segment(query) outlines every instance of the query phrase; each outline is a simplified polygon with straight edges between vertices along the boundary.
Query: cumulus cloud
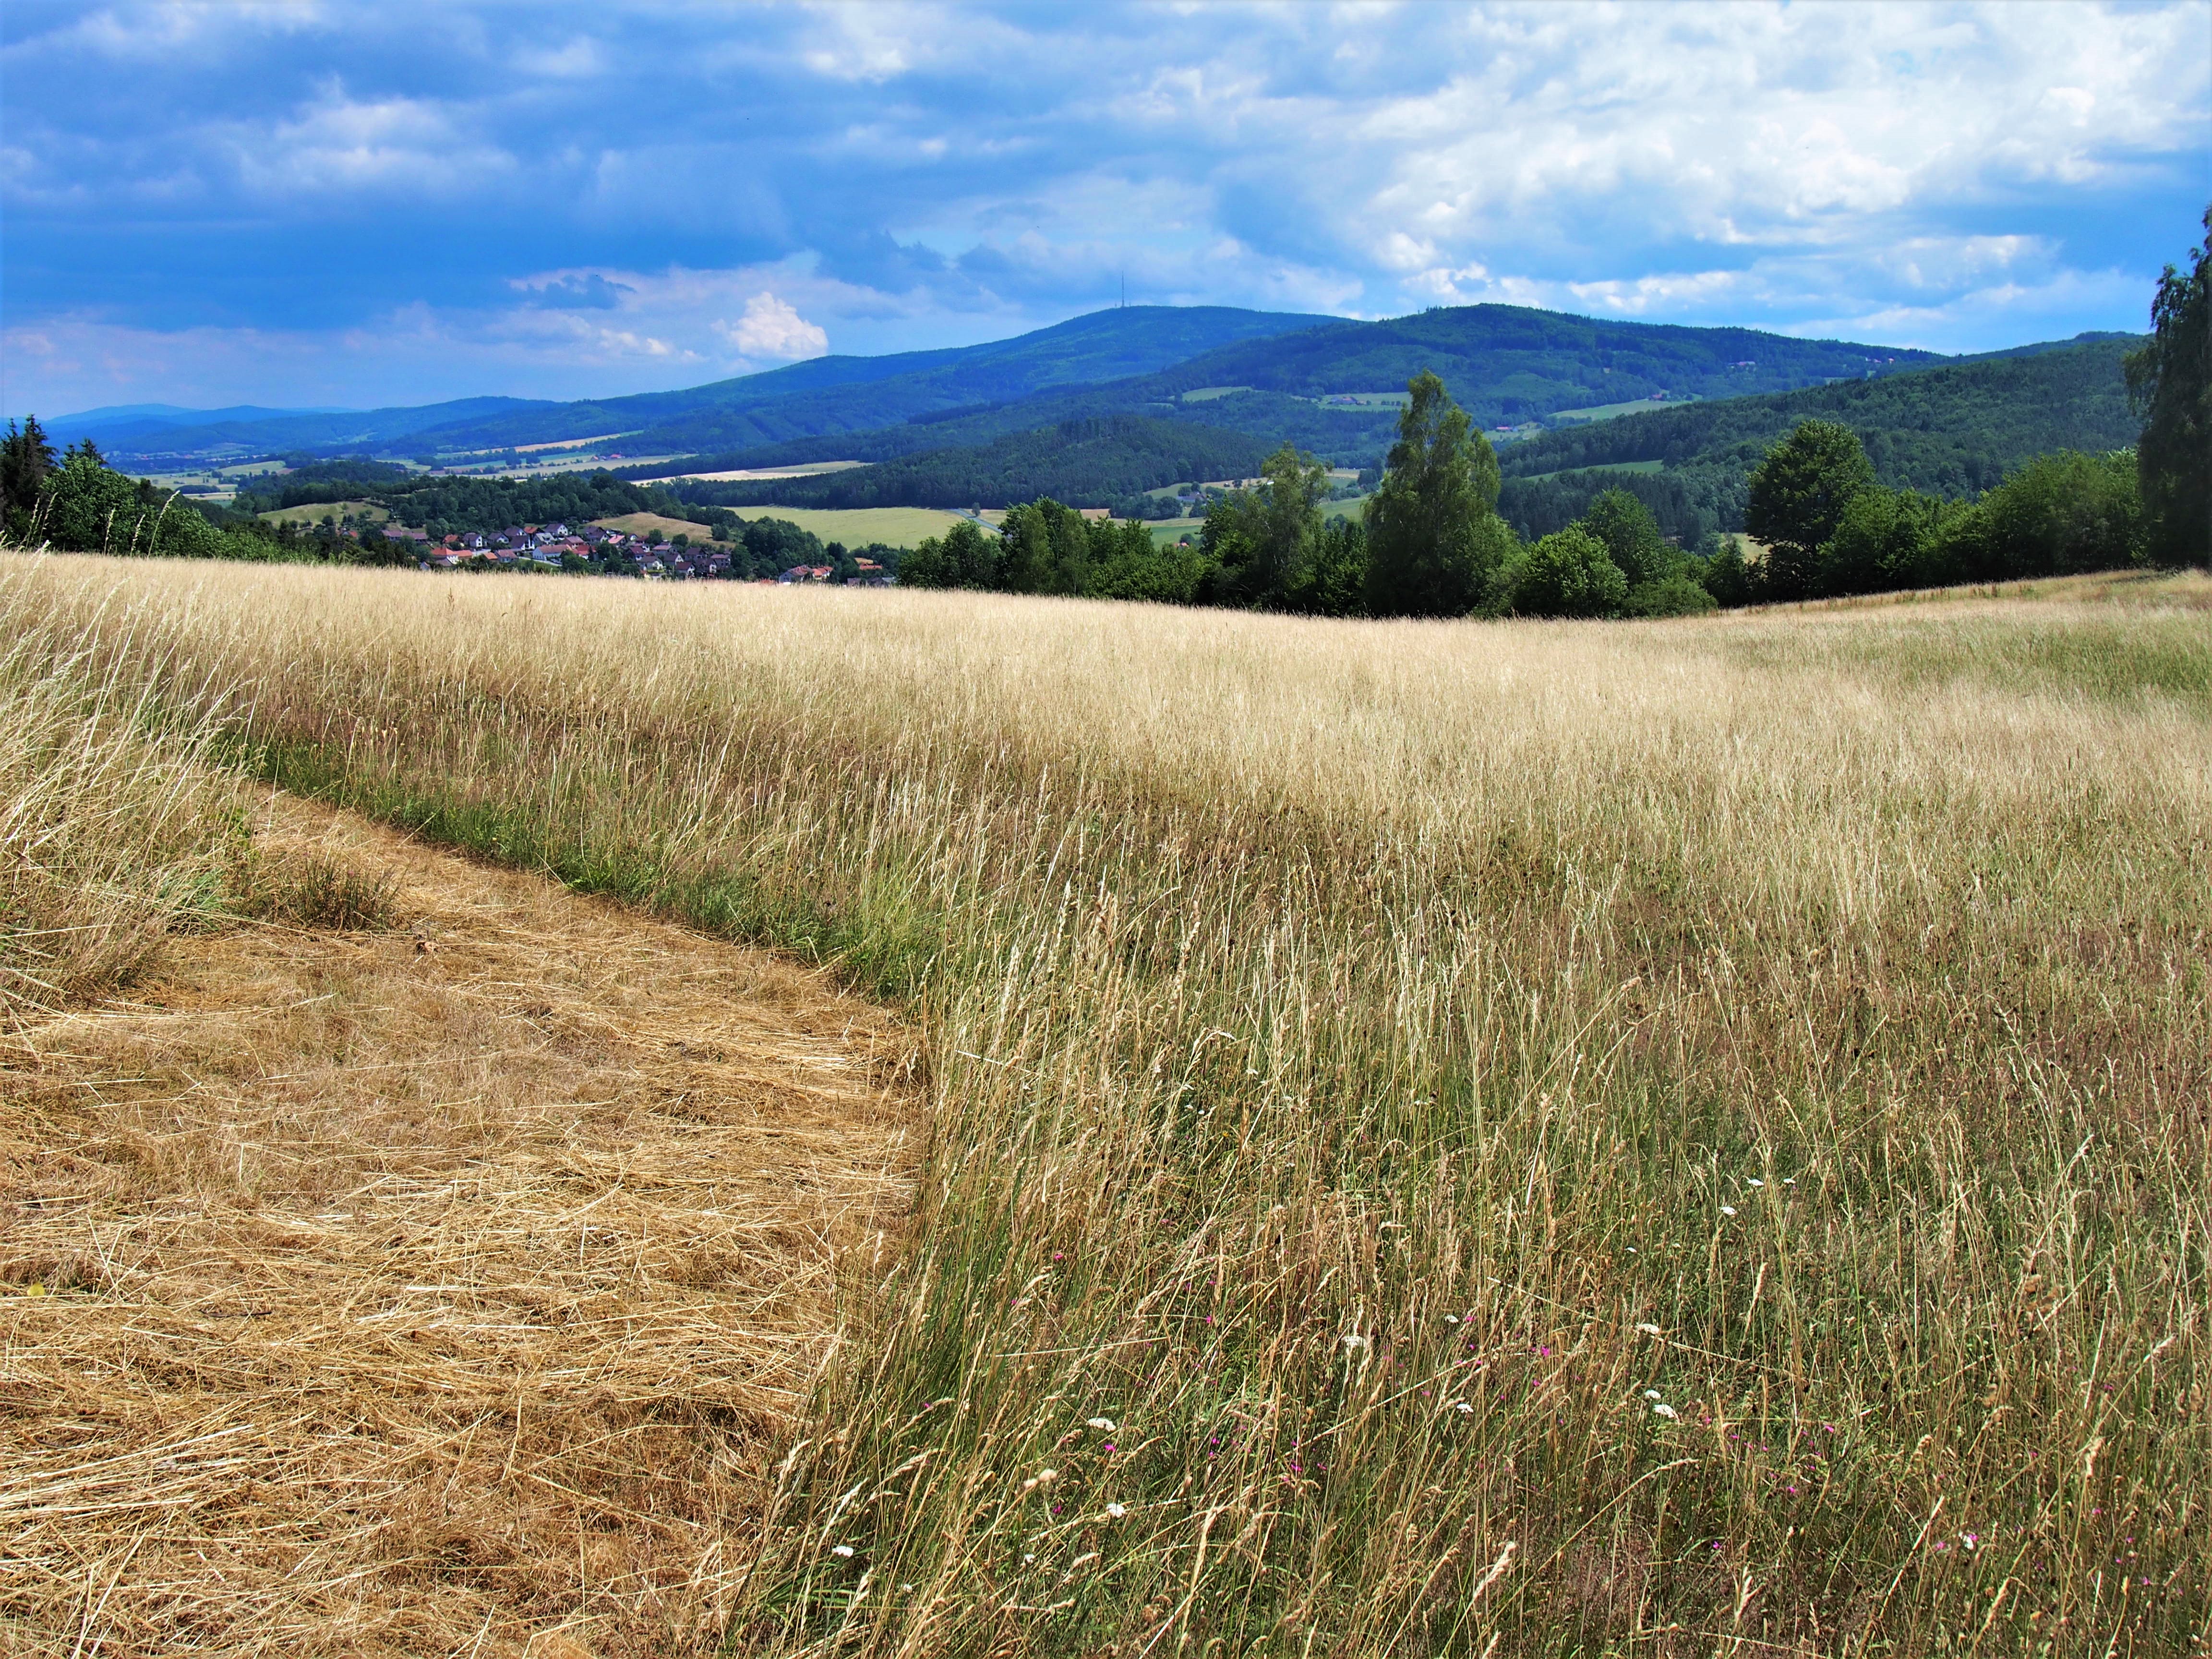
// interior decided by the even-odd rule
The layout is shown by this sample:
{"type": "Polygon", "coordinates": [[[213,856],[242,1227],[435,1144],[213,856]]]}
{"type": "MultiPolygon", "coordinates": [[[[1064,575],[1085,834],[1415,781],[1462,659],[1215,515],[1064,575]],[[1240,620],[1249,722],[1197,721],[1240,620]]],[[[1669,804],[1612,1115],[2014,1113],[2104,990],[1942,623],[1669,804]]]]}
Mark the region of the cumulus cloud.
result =
{"type": "Polygon", "coordinates": [[[744,359],[788,362],[823,355],[828,349],[828,337],[823,328],[804,319],[792,305],[771,293],[762,292],[749,298],[741,318],[733,325],[718,319],[715,327],[744,359]]]}
{"type": "MultiPolygon", "coordinates": [[[[310,356],[363,376],[320,402],[386,397],[404,362],[421,398],[496,389],[564,396],[646,388],[678,374],[994,337],[1114,301],[1228,303],[1371,316],[1486,300],[1659,320],[1730,322],[1968,349],[2086,327],[2141,326],[2151,276],[2190,241],[2209,185],[2203,135],[2212,114],[2212,9],[2199,0],[2160,5],[1499,3],[1453,7],[797,7],[747,9],[441,3],[235,7],[118,2],[98,9],[10,7],[0,24],[10,126],[0,165],[9,327],[74,346],[10,368],[10,399],[63,358],[90,363],[128,339],[149,366],[134,395],[180,400],[184,365],[259,362],[258,341],[322,342],[310,356]]],[[[297,401],[278,383],[239,394],[297,401]]]]}

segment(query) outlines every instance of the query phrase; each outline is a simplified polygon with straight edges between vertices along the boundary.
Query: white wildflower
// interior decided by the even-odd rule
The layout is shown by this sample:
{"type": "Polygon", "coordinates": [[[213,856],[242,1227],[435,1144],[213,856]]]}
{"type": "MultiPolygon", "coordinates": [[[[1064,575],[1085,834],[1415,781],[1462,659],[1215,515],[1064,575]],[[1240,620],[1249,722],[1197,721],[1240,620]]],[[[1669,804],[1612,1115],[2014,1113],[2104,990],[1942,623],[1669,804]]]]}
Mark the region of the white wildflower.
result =
{"type": "Polygon", "coordinates": [[[1116,1425],[1112,1419],[1101,1416],[1087,1419],[1086,1426],[1091,1429],[1109,1432],[1115,1431],[1116,1425]]]}
{"type": "Polygon", "coordinates": [[[1765,1183],[1763,1180],[1757,1178],[1747,1178],[1746,1184],[1749,1187],[1754,1188],[1763,1188],[1765,1183]]]}
{"type": "Polygon", "coordinates": [[[1678,1414],[1674,1408],[1662,1401],[1654,1403],[1651,1407],[1651,1413],[1670,1420],[1675,1419],[1678,1414]]]}
{"type": "Polygon", "coordinates": [[[1455,1402],[1454,1409],[1463,1414],[1471,1414],[1474,1409],[1470,1403],[1462,1400],[1455,1402]]]}
{"type": "Polygon", "coordinates": [[[842,1543],[832,1547],[830,1552],[835,1557],[849,1559],[855,1553],[852,1546],[842,1543]]]}
{"type": "Polygon", "coordinates": [[[1355,1334],[1347,1335],[1343,1338],[1343,1346],[1348,1350],[1356,1350],[1365,1346],[1365,1339],[1362,1336],[1355,1334]]]}
{"type": "Polygon", "coordinates": [[[1656,1336],[1662,1334],[1661,1328],[1655,1323],[1646,1322],[1638,1323],[1635,1328],[1641,1333],[1656,1336]]]}
{"type": "Polygon", "coordinates": [[[1720,1207],[1720,1212],[1723,1216],[1734,1218],[1738,1212],[1735,1206],[1724,1205],[1720,1207]]]}
{"type": "Polygon", "coordinates": [[[1659,1401],[1662,1397],[1658,1390],[1652,1389],[1647,1389],[1644,1393],[1644,1396],[1647,1401],[1659,1401]]]}
{"type": "Polygon", "coordinates": [[[1458,1316],[1445,1316],[1447,1323],[1455,1325],[1460,1322],[1458,1316]]]}
{"type": "Polygon", "coordinates": [[[1048,1485],[1056,1479],[1057,1470],[1048,1467],[1041,1469],[1035,1478],[1038,1485],[1048,1485]]]}
{"type": "Polygon", "coordinates": [[[1032,1553],[1025,1553],[1022,1559],[1024,1565],[1033,1565],[1036,1557],[1032,1553]]]}
{"type": "Polygon", "coordinates": [[[1118,1519],[1123,1517],[1127,1512],[1125,1506],[1119,1503],[1109,1503],[1105,1507],[1105,1514],[1111,1518],[1118,1519]]]}

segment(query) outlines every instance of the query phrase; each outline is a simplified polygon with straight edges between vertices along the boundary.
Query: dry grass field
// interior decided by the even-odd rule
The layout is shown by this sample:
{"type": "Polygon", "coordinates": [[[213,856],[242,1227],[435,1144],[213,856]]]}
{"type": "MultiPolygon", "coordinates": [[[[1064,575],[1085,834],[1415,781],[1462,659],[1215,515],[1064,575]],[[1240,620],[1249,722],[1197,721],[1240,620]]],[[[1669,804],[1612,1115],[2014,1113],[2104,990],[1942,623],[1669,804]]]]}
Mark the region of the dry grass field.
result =
{"type": "MultiPolygon", "coordinates": [[[[926,1043],[927,1153],[902,1243],[840,1257],[842,1337],[776,1446],[773,1494],[722,1546],[750,1564],[718,1611],[738,1651],[800,1654],[2179,1654],[2206,1646],[2212,1494],[2212,586],[2201,577],[2065,585],[1650,624],[1356,624],[957,594],[818,595],[527,580],[454,585],[397,572],[9,559],[10,626],[71,650],[152,729],[285,787],[715,933],[779,947],[910,1016],[926,1043]]],[[[39,1387],[9,1375],[11,1481],[42,1429],[39,1387]]]]}

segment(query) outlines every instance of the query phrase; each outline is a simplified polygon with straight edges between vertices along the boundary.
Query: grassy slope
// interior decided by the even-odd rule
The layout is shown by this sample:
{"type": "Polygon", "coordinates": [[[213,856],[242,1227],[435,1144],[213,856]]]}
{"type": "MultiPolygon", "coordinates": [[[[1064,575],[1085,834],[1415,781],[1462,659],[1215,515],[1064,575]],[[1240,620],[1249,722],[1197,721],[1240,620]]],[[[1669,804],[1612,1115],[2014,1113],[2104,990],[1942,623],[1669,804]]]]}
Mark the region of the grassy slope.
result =
{"type": "Polygon", "coordinates": [[[2212,1607],[2202,1541],[2212,1480],[2201,1254],[2212,1145],[2194,1107],[2212,1087],[2205,939],[2212,929],[2212,623],[2151,590],[2138,606],[1959,599],[1656,625],[1360,625],[947,595],[782,606],[755,592],[431,585],[400,574],[116,566],[73,598],[80,563],[41,570],[49,605],[176,690],[243,676],[268,772],[459,842],[817,957],[918,1012],[931,1036],[936,1138],[911,1253],[854,1273],[855,1334],[789,1462],[744,1617],[757,1644],[1017,1653],[1144,1650],[1706,1653],[1718,1634],[1809,1650],[1923,1652],[1966,1630],[2002,1651],[2182,1651],[2212,1607]]]}

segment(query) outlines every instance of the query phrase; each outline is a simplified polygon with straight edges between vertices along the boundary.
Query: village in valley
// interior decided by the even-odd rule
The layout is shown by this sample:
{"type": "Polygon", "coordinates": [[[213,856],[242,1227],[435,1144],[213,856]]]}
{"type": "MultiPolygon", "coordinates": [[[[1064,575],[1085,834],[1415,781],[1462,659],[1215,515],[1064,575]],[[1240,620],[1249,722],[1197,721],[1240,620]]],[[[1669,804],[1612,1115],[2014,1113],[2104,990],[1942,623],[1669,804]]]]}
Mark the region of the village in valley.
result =
{"type": "Polygon", "coordinates": [[[842,546],[830,545],[831,562],[794,564],[772,577],[744,577],[733,569],[733,550],[710,543],[693,544],[685,535],[666,541],[590,522],[573,528],[563,521],[546,525],[516,525],[489,534],[451,534],[434,543],[423,530],[394,526],[382,527],[384,537],[421,544],[421,568],[434,570],[475,568],[528,568],[629,574],[653,580],[748,579],[764,585],[829,584],[838,578],[841,563],[852,568],[842,579],[844,586],[884,587],[895,585],[896,574],[878,558],[847,554],[842,546]]]}

